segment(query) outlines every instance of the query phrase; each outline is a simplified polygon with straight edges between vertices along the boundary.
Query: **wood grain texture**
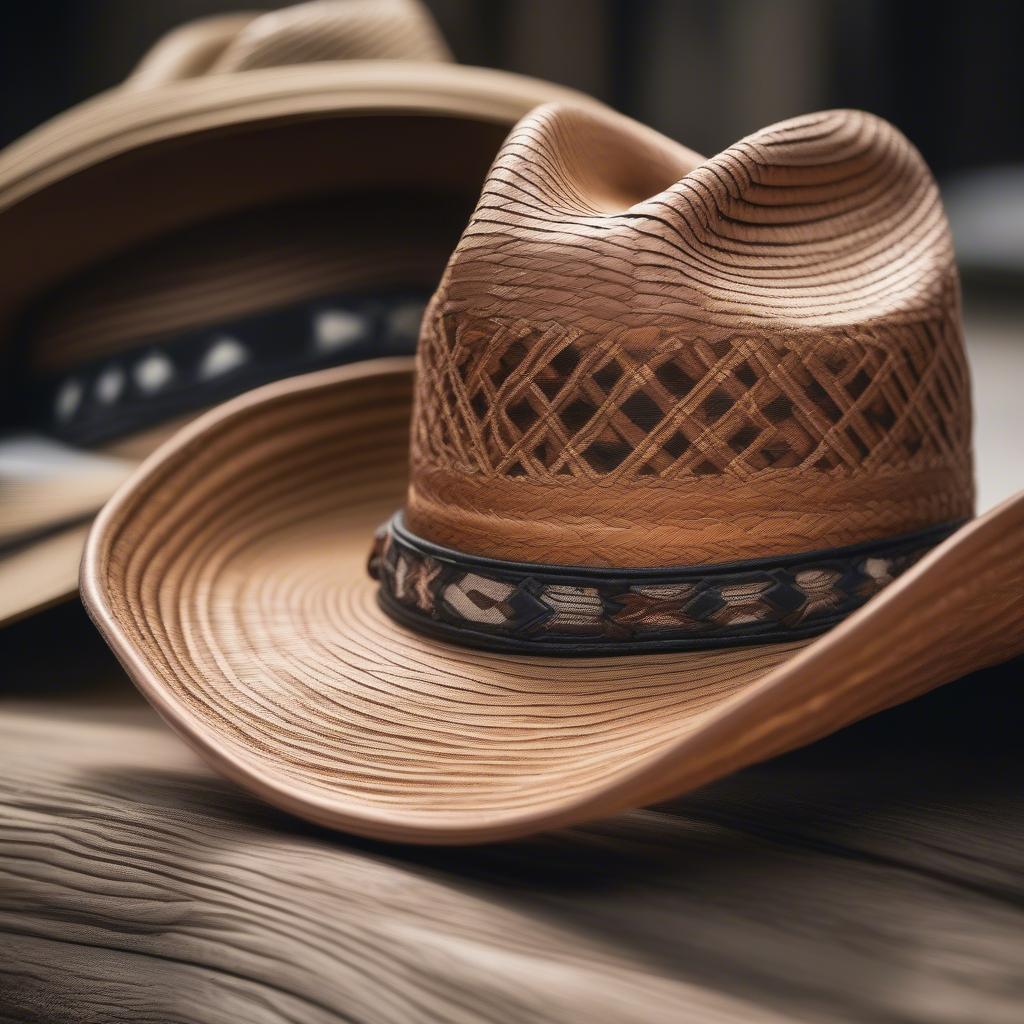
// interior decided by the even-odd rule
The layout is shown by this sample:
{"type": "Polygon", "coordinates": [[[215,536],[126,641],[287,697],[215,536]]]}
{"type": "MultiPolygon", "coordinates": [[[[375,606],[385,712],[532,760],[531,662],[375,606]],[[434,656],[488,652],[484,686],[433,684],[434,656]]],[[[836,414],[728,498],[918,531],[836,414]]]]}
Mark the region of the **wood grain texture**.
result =
{"type": "MultiPolygon", "coordinates": [[[[204,769],[143,707],[123,704],[125,681],[93,651],[85,660],[106,689],[41,698],[37,688],[75,679],[40,655],[13,662],[19,690],[0,707],[0,1021],[22,1024],[365,1022],[650,1022],[898,1022],[909,1024],[1015,1024],[1024,994],[1024,759],[1021,752],[1020,662],[958,683],[816,745],[724,780],[671,805],[527,841],[469,850],[423,849],[345,840],[268,809],[204,769]]],[[[91,645],[64,613],[65,635],[91,645]]]]}

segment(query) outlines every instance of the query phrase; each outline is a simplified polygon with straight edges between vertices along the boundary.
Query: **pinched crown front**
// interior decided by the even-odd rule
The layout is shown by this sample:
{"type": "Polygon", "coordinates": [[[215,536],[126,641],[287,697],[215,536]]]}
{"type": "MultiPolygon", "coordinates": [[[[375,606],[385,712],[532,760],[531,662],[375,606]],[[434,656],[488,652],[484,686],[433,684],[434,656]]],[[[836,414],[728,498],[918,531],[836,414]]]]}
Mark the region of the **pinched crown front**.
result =
{"type": "Polygon", "coordinates": [[[702,564],[815,550],[901,535],[968,516],[972,506],[969,397],[960,323],[958,283],[946,221],[934,182],[916,151],[891,125],[864,113],[841,111],[805,116],[763,130],[708,161],[619,116],[552,105],[533,112],[512,132],[491,171],[473,216],[423,322],[406,525],[423,539],[479,556],[558,565],[637,567],[702,564]]]}

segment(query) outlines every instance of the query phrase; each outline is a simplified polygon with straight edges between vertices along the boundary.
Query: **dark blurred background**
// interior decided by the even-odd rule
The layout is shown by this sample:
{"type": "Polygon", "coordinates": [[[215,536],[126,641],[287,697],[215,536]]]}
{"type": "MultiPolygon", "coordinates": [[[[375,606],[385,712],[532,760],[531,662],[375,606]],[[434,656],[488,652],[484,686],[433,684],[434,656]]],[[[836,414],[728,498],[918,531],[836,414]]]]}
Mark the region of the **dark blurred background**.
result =
{"type": "MultiPolygon", "coordinates": [[[[562,0],[427,0],[460,61],[518,71],[581,88],[702,152],[713,153],[760,126],[795,114],[832,106],[861,106],[892,120],[914,140],[940,177],[969,168],[1024,160],[1024,77],[1020,69],[1024,6],[1014,0],[562,0]]],[[[187,19],[218,12],[284,5],[233,0],[6,0],[0,46],[2,89],[0,141],[5,144],[57,112],[122,80],[146,48],[163,32],[187,19]]]]}

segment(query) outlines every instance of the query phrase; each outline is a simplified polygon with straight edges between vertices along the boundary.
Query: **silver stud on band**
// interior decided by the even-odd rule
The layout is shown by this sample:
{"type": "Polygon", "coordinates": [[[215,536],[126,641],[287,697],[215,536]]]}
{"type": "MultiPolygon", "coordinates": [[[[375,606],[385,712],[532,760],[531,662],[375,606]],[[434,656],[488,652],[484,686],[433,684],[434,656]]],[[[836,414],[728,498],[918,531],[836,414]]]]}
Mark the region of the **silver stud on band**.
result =
{"type": "Polygon", "coordinates": [[[240,367],[249,361],[250,355],[248,348],[236,338],[228,335],[222,335],[216,338],[203,357],[198,370],[200,379],[207,380],[226,374],[240,367]]]}
{"type": "Polygon", "coordinates": [[[313,319],[314,345],[317,351],[324,353],[338,351],[363,339],[367,332],[367,323],[365,318],[350,312],[333,309],[321,311],[315,314],[313,319]]]}
{"type": "Polygon", "coordinates": [[[134,378],[137,385],[143,392],[151,394],[157,392],[167,385],[174,375],[174,367],[169,358],[162,353],[154,352],[143,359],[134,367],[134,378]]]}

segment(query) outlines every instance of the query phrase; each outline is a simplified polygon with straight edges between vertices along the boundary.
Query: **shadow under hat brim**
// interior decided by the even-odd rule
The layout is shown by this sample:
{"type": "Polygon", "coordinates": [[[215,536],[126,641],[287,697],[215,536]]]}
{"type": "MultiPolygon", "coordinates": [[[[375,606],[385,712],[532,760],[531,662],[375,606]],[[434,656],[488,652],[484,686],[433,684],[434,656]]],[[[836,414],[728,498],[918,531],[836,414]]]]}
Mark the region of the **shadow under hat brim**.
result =
{"type": "Polygon", "coordinates": [[[278,807],[325,825],[370,837],[425,843],[485,842],[583,821],[678,795],[735,769],[805,743],[1024,648],[1019,625],[1024,606],[1024,495],[963,528],[843,624],[816,640],[695,652],[579,659],[510,656],[454,647],[408,631],[381,612],[365,566],[374,528],[403,501],[412,372],[407,360],[380,360],[279,382],[209,412],[152,455],[101,514],[88,538],[81,588],[88,610],[137,685],[169,723],[219,770],[278,807]]]}
{"type": "Polygon", "coordinates": [[[551,100],[597,103],[570,89],[507,72],[439,63],[376,60],[317,63],[200,77],[146,89],[116,88],[56,117],[0,153],[0,231],[20,241],[0,257],[5,286],[0,308],[0,323],[53,282],[164,232],[235,210],[304,196],[365,188],[413,187],[420,191],[468,190],[472,200],[506,131],[529,109],[551,100]]]}

